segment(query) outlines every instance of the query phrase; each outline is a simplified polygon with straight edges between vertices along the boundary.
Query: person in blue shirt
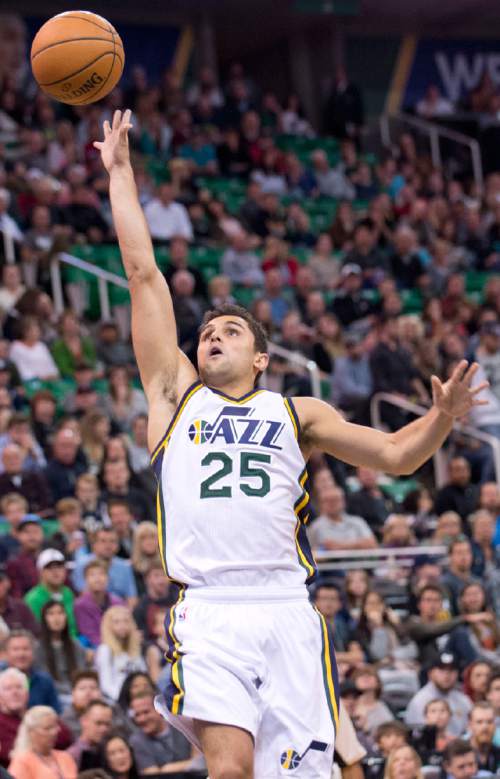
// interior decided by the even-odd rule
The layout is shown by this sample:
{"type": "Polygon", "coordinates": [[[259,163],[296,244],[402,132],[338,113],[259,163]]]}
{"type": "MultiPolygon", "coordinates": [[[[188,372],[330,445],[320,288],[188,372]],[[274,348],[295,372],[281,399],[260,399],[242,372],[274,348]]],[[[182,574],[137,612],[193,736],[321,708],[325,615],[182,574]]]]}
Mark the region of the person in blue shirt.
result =
{"type": "Polygon", "coordinates": [[[61,704],[52,678],[46,673],[34,668],[34,651],[35,639],[29,631],[22,629],[11,631],[5,642],[5,660],[6,666],[16,668],[27,675],[29,683],[29,692],[28,707],[42,705],[52,707],[59,715],[61,712],[61,704]]]}
{"type": "Polygon", "coordinates": [[[92,544],[92,553],[82,557],[78,560],[72,576],[72,582],[75,589],[80,593],[85,589],[85,580],[84,573],[86,564],[93,559],[101,560],[106,565],[108,574],[108,588],[109,592],[127,601],[131,608],[135,605],[137,598],[137,590],[132,568],[130,562],[116,556],[118,549],[118,540],[116,532],[111,527],[104,527],[96,530],[92,544]]]}

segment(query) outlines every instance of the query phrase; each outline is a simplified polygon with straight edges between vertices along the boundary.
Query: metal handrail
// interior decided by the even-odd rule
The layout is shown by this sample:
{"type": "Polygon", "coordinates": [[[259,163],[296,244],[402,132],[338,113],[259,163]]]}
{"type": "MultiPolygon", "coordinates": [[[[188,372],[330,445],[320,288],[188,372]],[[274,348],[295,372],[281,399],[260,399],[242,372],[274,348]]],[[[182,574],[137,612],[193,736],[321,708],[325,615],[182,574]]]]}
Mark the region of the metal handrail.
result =
{"type": "MultiPolygon", "coordinates": [[[[379,392],[371,398],[370,409],[372,424],[375,428],[381,429],[382,425],[380,409],[380,403],[385,402],[419,416],[426,414],[430,410],[424,406],[415,403],[391,393],[379,392]]],[[[487,444],[492,448],[496,478],[497,482],[500,481],[500,442],[497,438],[474,427],[455,420],[453,426],[453,430],[487,444]]],[[[436,485],[440,487],[446,482],[446,463],[441,449],[433,455],[436,485]]]]}
{"type": "Polygon", "coordinates": [[[399,121],[417,129],[428,135],[430,143],[432,162],[439,169],[442,165],[440,142],[443,137],[470,148],[473,174],[476,185],[482,191],[484,182],[480,146],[479,142],[471,137],[445,127],[439,124],[428,121],[403,112],[395,112],[381,115],[379,122],[381,139],[383,144],[388,147],[392,145],[390,125],[391,120],[399,121]]]}
{"type": "Polygon", "coordinates": [[[314,556],[318,568],[320,572],[366,568],[375,569],[380,567],[382,563],[395,564],[399,567],[414,567],[414,557],[425,555],[431,557],[445,557],[449,551],[445,545],[430,545],[428,546],[414,546],[391,548],[380,548],[357,550],[315,551],[314,556]]]}
{"type": "MultiPolygon", "coordinates": [[[[103,269],[92,263],[73,256],[64,251],[52,257],[50,267],[52,294],[56,313],[60,315],[64,309],[64,298],[60,264],[64,263],[97,277],[101,316],[104,320],[110,319],[111,313],[108,290],[108,285],[112,284],[124,289],[129,289],[127,280],[116,274],[103,269]]],[[[288,350],[277,344],[270,342],[268,346],[270,353],[281,357],[306,369],[309,374],[312,392],[315,397],[321,398],[321,380],[319,368],[316,363],[298,352],[288,350]]]]}
{"type": "Polygon", "coordinates": [[[311,383],[311,389],[314,397],[321,398],[321,378],[319,369],[316,362],[306,357],[299,352],[289,350],[272,342],[268,342],[268,350],[271,355],[275,355],[284,358],[289,362],[294,363],[304,368],[308,371],[311,383]]]}

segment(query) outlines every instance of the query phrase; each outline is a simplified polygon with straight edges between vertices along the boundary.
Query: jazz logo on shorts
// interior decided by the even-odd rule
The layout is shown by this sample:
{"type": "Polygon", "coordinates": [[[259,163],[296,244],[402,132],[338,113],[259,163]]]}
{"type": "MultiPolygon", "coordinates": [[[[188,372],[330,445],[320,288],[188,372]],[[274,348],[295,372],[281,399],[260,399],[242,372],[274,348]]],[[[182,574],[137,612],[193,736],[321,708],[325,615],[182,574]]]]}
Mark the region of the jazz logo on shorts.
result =
{"type": "Polygon", "coordinates": [[[285,426],[282,422],[252,418],[255,409],[246,407],[238,408],[227,406],[220,411],[215,421],[211,422],[197,418],[189,425],[188,434],[190,440],[194,445],[229,444],[242,444],[252,446],[257,446],[273,450],[281,450],[282,446],[278,445],[278,441],[285,426]]]}
{"type": "Polygon", "coordinates": [[[293,749],[288,749],[281,754],[280,761],[282,768],[288,770],[292,770],[298,767],[309,750],[313,750],[323,752],[327,751],[328,745],[327,743],[316,741],[312,741],[302,755],[301,755],[293,749]]]}

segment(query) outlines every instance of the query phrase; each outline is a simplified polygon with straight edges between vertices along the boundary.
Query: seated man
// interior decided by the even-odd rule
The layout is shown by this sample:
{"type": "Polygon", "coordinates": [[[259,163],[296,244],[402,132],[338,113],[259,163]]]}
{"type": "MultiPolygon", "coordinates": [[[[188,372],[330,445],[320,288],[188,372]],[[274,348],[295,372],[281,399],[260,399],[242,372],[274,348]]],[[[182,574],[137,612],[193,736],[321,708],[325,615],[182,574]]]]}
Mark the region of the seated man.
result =
{"type": "Polygon", "coordinates": [[[9,668],[16,668],[27,676],[29,684],[29,694],[28,707],[40,705],[50,706],[59,714],[61,710],[60,703],[53,680],[47,673],[34,669],[34,651],[35,641],[33,636],[27,630],[13,630],[5,641],[5,660],[9,668]]]}
{"type": "Polygon", "coordinates": [[[180,732],[169,725],[159,712],[155,710],[153,696],[145,695],[133,698],[130,705],[132,718],[137,728],[137,732],[130,738],[130,745],[133,750],[138,769],[141,774],[148,773],[160,773],[164,772],[185,771],[189,770],[191,764],[192,750],[190,744],[180,732]]]}
{"type": "Polygon", "coordinates": [[[475,703],[469,714],[469,723],[470,743],[475,753],[479,770],[490,772],[493,775],[498,775],[500,768],[500,747],[494,745],[495,727],[495,712],[493,707],[488,701],[480,701],[475,703]]]}
{"type": "Polygon", "coordinates": [[[37,559],[43,544],[43,532],[40,519],[37,515],[27,514],[18,525],[17,536],[20,546],[18,554],[8,560],[6,566],[7,572],[12,584],[12,595],[16,597],[22,597],[39,582],[39,572],[37,566],[37,559]]]}
{"type": "Polygon", "coordinates": [[[445,750],[443,763],[445,774],[448,779],[475,779],[478,769],[477,760],[471,744],[466,741],[457,738],[450,743],[445,750]]]}
{"type": "Polygon", "coordinates": [[[108,591],[108,571],[102,560],[92,559],[86,563],[84,570],[85,589],[75,602],[74,609],[78,632],[92,649],[97,647],[101,640],[100,630],[102,618],[106,610],[111,606],[123,603],[122,599],[108,591]]]}
{"type": "Polygon", "coordinates": [[[109,581],[108,588],[110,593],[127,601],[129,606],[135,606],[137,598],[137,590],[132,568],[129,561],[117,557],[118,545],[118,538],[116,533],[112,528],[104,527],[97,529],[94,535],[92,545],[92,553],[79,559],[74,570],[72,580],[74,588],[79,592],[83,592],[85,585],[84,572],[86,565],[90,560],[95,559],[102,561],[107,569],[109,581]]]}
{"type": "Polygon", "coordinates": [[[446,620],[441,619],[443,608],[443,593],[440,586],[431,582],[423,586],[417,596],[417,603],[418,615],[410,617],[405,626],[409,637],[417,643],[421,668],[421,680],[425,682],[425,674],[430,664],[439,657],[442,649],[453,653],[457,660],[459,668],[463,668],[476,659],[477,654],[463,625],[467,623],[477,623],[485,616],[481,614],[472,614],[462,615],[446,620]]]}
{"type": "MultiPolygon", "coordinates": [[[[9,756],[14,744],[21,721],[28,707],[29,685],[27,676],[16,668],[9,668],[0,673],[0,764],[7,767],[10,760],[9,756]]],[[[72,734],[61,719],[59,723],[60,728],[56,744],[56,749],[65,749],[71,744],[72,734]]]]}
{"type": "Polygon", "coordinates": [[[0,562],[4,562],[10,557],[16,555],[20,548],[20,546],[17,536],[17,532],[19,524],[23,518],[28,513],[29,507],[28,502],[19,492],[9,492],[2,497],[0,501],[0,509],[2,516],[2,525],[8,531],[0,537],[0,562]]]}
{"type": "Polygon", "coordinates": [[[40,577],[39,583],[25,594],[25,601],[32,611],[38,621],[40,622],[43,606],[51,600],[61,601],[67,615],[69,631],[72,637],[76,638],[77,630],[74,612],[74,593],[64,583],[66,579],[66,568],[64,555],[56,549],[45,549],[40,554],[37,561],[37,567],[40,577]]]}
{"type": "Polygon", "coordinates": [[[468,715],[472,707],[471,700],[456,688],[458,677],[458,670],[456,658],[450,653],[443,653],[434,660],[429,670],[429,680],[415,695],[408,704],[405,716],[405,723],[411,727],[425,725],[425,707],[430,700],[444,700],[448,702],[452,714],[449,725],[449,733],[457,737],[465,732],[468,722],[468,715]]]}
{"type": "Polygon", "coordinates": [[[377,547],[377,541],[365,520],[360,517],[350,515],[345,510],[345,499],[344,492],[340,487],[332,486],[324,489],[319,498],[319,506],[320,514],[308,528],[308,536],[312,549],[343,550],[368,549],[377,547]]]}
{"type": "Polygon", "coordinates": [[[68,750],[69,754],[73,757],[80,771],[99,767],[101,763],[101,750],[104,740],[111,730],[113,715],[112,707],[102,700],[91,700],[80,716],[81,734],[68,750]]]}
{"type": "Polygon", "coordinates": [[[63,711],[62,716],[63,720],[70,729],[75,739],[78,739],[81,733],[81,716],[91,701],[101,699],[102,695],[99,686],[97,673],[90,669],[76,672],[72,678],[72,695],[71,704],[63,711]]]}

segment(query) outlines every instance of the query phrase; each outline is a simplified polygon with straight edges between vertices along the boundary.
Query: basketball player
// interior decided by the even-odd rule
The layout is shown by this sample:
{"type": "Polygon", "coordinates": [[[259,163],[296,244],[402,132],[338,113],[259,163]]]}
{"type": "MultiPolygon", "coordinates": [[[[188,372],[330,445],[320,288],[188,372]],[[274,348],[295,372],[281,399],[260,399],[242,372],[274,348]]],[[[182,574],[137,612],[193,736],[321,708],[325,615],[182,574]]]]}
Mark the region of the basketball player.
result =
{"type": "Polygon", "coordinates": [[[94,143],[110,176],[110,196],[114,221],[131,294],[133,345],[149,406],[148,440],[158,484],[157,502],[160,550],[168,576],[181,584],[181,597],[166,621],[172,676],[161,705],[163,714],[203,750],[211,779],[271,779],[288,776],[321,779],[330,777],[339,704],[334,653],[324,620],[310,605],[305,585],[316,572],[304,530],[308,517],[306,461],[313,449],[320,449],[355,466],[364,465],[393,474],[411,474],[445,442],[455,419],[483,402],[475,397],[486,384],[470,389],[477,366],[462,361],[446,384],[432,377],[434,407],[425,415],[392,435],[346,422],[332,406],[313,398],[284,399],[281,395],[256,388],[256,380],[269,364],[264,331],[245,309],[232,305],[207,313],[201,328],[198,349],[198,373],[178,347],[172,302],[167,284],[156,265],[147,226],[139,204],[128,148],[131,111],[116,111],[112,123],[104,122],[104,141],[94,143]]]}

